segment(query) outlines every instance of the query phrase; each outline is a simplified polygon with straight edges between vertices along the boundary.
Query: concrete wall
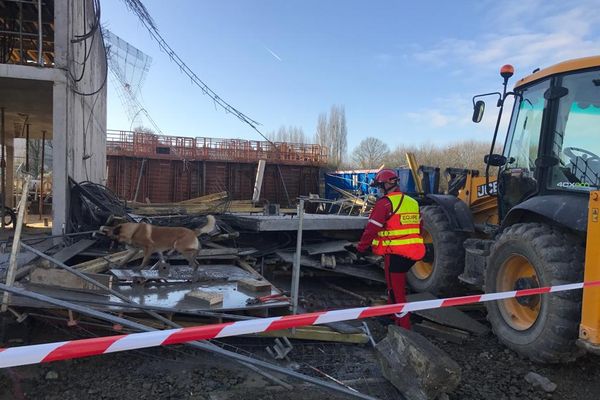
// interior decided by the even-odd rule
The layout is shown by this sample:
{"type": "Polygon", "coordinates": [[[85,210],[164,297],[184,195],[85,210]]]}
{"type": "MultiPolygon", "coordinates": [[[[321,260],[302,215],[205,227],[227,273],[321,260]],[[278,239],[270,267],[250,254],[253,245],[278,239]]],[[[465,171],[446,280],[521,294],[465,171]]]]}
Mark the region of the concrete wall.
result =
{"type": "Polygon", "coordinates": [[[57,70],[63,72],[63,79],[55,81],[53,93],[53,144],[54,148],[53,175],[54,233],[60,233],[67,219],[69,206],[68,191],[68,176],[77,181],[88,180],[99,183],[105,183],[106,165],[106,124],[107,62],[100,30],[96,32],[91,49],[92,39],[87,40],[89,55],[83,71],[81,66],[86,56],[84,42],[72,43],[72,39],[87,32],[94,20],[93,0],[55,0],[55,61],[57,70]],[[84,6],[87,22],[83,22],[84,6]]]}

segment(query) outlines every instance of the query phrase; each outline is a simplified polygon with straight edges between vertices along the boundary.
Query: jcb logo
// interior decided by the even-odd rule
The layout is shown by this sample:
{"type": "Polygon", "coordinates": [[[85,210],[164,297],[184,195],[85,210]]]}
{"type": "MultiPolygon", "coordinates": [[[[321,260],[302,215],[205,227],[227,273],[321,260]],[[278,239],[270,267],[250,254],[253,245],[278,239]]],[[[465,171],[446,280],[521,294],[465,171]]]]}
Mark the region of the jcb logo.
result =
{"type": "Polygon", "coordinates": [[[419,224],[419,214],[415,213],[411,213],[409,214],[402,214],[401,217],[401,223],[405,225],[410,224],[419,224]]]}
{"type": "Polygon", "coordinates": [[[485,184],[477,186],[477,198],[486,197],[484,196],[490,195],[494,195],[498,193],[498,188],[497,181],[495,181],[489,183],[490,190],[486,190],[486,186],[485,184]]]}

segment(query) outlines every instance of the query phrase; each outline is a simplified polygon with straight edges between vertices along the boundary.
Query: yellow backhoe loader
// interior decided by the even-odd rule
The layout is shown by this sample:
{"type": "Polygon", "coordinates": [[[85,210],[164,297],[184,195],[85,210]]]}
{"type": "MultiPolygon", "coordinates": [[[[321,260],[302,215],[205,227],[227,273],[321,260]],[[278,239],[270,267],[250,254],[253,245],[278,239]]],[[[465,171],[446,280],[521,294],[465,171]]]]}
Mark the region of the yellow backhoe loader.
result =
{"type": "MultiPolygon", "coordinates": [[[[485,156],[486,168],[484,177],[475,171],[449,169],[449,194],[429,194],[424,197],[422,210],[426,240],[433,248],[428,259],[416,264],[409,274],[409,283],[415,290],[449,294],[454,293],[465,283],[489,293],[547,286],[600,279],[600,55],[560,63],[533,73],[518,81],[512,91],[507,91],[508,80],[514,74],[511,65],[502,66],[503,88],[501,92],[483,94],[473,97],[473,122],[481,122],[485,106],[482,97],[491,96],[499,109],[489,155],[485,156]],[[503,154],[494,154],[504,107],[510,97],[514,100],[508,131],[505,138],[503,154]],[[497,168],[497,174],[490,176],[491,168],[497,168]]],[[[572,360],[586,351],[600,353],[600,288],[593,288],[486,303],[488,319],[501,342],[537,362],[562,362],[572,360]]]]}

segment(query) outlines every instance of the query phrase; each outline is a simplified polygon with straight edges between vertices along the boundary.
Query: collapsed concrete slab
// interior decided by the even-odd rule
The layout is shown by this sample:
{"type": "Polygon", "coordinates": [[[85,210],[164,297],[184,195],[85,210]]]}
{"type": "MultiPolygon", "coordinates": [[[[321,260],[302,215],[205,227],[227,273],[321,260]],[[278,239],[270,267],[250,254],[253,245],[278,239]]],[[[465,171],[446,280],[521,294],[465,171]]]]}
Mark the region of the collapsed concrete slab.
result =
{"type": "Polygon", "coordinates": [[[388,335],[376,345],[377,357],[383,374],[406,398],[418,400],[434,400],[442,394],[453,391],[460,384],[461,370],[458,364],[454,361],[444,352],[418,333],[410,331],[391,325],[388,329],[388,335]]]}

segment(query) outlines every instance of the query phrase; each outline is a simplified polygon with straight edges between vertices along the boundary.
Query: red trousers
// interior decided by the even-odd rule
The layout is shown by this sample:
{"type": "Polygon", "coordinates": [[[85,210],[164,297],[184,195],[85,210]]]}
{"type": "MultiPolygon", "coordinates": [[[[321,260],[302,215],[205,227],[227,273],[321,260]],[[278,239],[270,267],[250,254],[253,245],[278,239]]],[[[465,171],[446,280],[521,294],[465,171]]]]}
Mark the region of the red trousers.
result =
{"type": "MultiPolygon", "coordinates": [[[[416,261],[399,256],[386,255],[384,259],[385,272],[388,296],[388,303],[393,304],[406,302],[406,273],[414,263],[416,261]]],[[[392,316],[396,325],[409,330],[411,329],[410,318],[410,313],[403,316],[396,314],[392,316]]]]}

